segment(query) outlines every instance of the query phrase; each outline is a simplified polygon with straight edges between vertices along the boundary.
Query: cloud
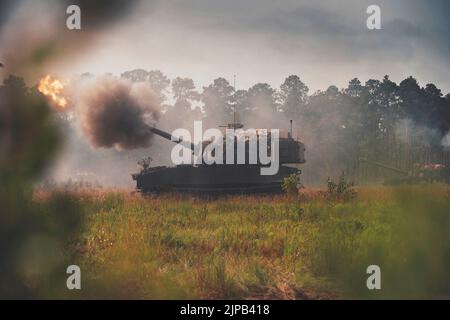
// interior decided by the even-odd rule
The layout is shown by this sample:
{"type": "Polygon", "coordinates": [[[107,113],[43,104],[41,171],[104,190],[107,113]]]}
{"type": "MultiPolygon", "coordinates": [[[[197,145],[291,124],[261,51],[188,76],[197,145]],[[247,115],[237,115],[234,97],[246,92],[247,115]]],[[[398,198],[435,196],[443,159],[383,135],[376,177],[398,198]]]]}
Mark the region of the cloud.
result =
{"type": "MultiPolygon", "coordinates": [[[[131,68],[161,69],[171,76],[190,75],[201,85],[207,85],[215,76],[224,76],[228,78],[238,71],[238,85],[249,86],[259,81],[265,81],[277,86],[287,74],[298,73],[312,90],[324,89],[329,85],[345,86],[348,80],[356,76],[364,81],[370,78],[379,78],[388,73],[394,81],[399,81],[413,73],[422,83],[434,82],[446,92],[450,92],[450,80],[445,72],[450,66],[450,51],[448,15],[450,2],[441,0],[421,1],[415,0],[379,1],[382,17],[382,30],[366,30],[366,8],[373,2],[368,0],[318,1],[294,0],[273,1],[269,0],[244,0],[212,1],[208,0],[134,1],[129,6],[123,1],[113,1],[112,7],[98,6],[97,2],[84,0],[83,5],[92,6],[84,13],[86,30],[77,36],[58,33],[56,50],[49,52],[69,52],[70,67],[59,61],[57,66],[69,73],[90,71],[95,73],[110,72],[119,73],[131,68]],[[89,52],[85,59],[80,55],[89,52]],[[80,46],[89,50],[79,51],[80,46]],[[84,38],[83,34],[94,36],[84,38]]],[[[35,3],[44,3],[50,0],[34,0],[35,3]]]]}

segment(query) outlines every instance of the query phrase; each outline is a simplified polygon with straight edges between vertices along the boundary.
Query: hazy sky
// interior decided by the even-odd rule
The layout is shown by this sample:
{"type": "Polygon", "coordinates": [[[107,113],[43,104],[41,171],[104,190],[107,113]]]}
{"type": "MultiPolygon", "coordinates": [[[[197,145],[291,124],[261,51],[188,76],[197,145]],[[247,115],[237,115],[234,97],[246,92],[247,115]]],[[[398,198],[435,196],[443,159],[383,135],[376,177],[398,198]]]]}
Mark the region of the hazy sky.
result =
{"type": "Polygon", "coordinates": [[[162,1],[142,1],[119,23],[108,27],[89,49],[82,51],[68,62],[60,63],[55,68],[63,68],[68,72],[119,73],[134,68],[159,69],[170,77],[184,76],[193,78],[198,87],[209,84],[216,77],[222,76],[232,82],[233,74],[237,74],[237,88],[247,88],[257,82],[267,82],[276,87],[290,74],[297,74],[313,91],[326,88],[332,84],[343,88],[353,76],[365,81],[370,78],[380,78],[387,73],[397,82],[410,75],[417,77],[421,85],[433,82],[446,93],[450,92],[449,66],[450,60],[449,27],[450,1],[434,1],[404,0],[388,1],[370,0],[319,1],[221,0],[167,0],[162,1]],[[378,4],[381,8],[382,30],[367,30],[366,25],[366,8],[371,4],[378,4]]]}

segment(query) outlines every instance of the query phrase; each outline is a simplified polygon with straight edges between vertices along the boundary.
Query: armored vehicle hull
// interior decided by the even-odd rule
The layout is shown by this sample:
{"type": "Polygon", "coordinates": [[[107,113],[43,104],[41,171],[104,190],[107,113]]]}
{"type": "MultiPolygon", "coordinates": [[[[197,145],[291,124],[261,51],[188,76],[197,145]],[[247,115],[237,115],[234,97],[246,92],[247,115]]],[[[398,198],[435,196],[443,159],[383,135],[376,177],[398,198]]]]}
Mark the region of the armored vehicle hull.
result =
{"type": "Polygon", "coordinates": [[[300,170],[294,167],[290,167],[281,165],[277,174],[273,175],[261,175],[260,171],[261,166],[255,165],[201,165],[197,166],[187,165],[181,165],[174,167],[154,167],[148,168],[140,173],[133,175],[133,179],[136,180],[138,190],[145,193],[170,191],[187,193],[226,194],[263,193],[277,193],[282,191],[282,187],[283,179],[291,174],[299,174],[300,170]]]}

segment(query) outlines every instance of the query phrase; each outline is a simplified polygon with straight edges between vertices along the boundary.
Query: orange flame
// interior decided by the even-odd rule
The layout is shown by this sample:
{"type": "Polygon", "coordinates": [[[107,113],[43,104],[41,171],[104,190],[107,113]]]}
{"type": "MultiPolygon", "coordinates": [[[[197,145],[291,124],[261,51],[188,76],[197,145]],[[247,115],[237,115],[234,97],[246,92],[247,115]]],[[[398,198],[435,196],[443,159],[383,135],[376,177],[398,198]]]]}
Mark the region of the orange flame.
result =
{"type": "Polygon", "coordinates": [[[68,103],[67,99],[62,96],[62,92],[65,86],[63,82],[57,79],[47,75],[39,81],[38,90],[44,95],[51,98],[51,99],[58,108],[58,109],[63,110],[67,107],[68,103]]]}

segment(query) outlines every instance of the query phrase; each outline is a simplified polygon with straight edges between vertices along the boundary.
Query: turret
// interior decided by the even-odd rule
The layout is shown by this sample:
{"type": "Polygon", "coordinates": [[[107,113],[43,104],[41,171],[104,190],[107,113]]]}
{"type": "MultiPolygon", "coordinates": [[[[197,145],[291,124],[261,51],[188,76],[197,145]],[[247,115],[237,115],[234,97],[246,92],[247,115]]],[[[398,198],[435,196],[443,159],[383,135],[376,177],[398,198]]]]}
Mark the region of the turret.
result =
{"type": "MultiPolygon", "coordinates": [[[[291,125],[291,130],[286,137],[279,137],[279,159],[280,163],[290,164],[305,163],[304,153],[305,153],[305,145],[299,141],[293,139],[292,130],[292,122],[291,125]]],[[[189,141],[185,141],[180,137],[175,137],[169,133],[149,125],[148,128],[151,132],[185,147],[195,152],[195,144],[189,141]]],[[[238,123],[233,123],[225,127],[229,129],[239,129],[243,128],[243,125],[238,123]]],[[[249,159],[249,141],[245,141],[246,146],[245,149],[246,154],[245,159],[249,159]]],[[[211,141],[202,141],[202,150],[204,150],[207,145],[211,143],[211,141]]],[[[226,150],[226,137],[223,137],[224,143],[223,151],[225,156],[226,150]]],[[[237,162],[237,143],[235,143],[235,159],[237,162]]],[[[270,146],[270,133],[269,135],[268,143],[270,146]]]]}

